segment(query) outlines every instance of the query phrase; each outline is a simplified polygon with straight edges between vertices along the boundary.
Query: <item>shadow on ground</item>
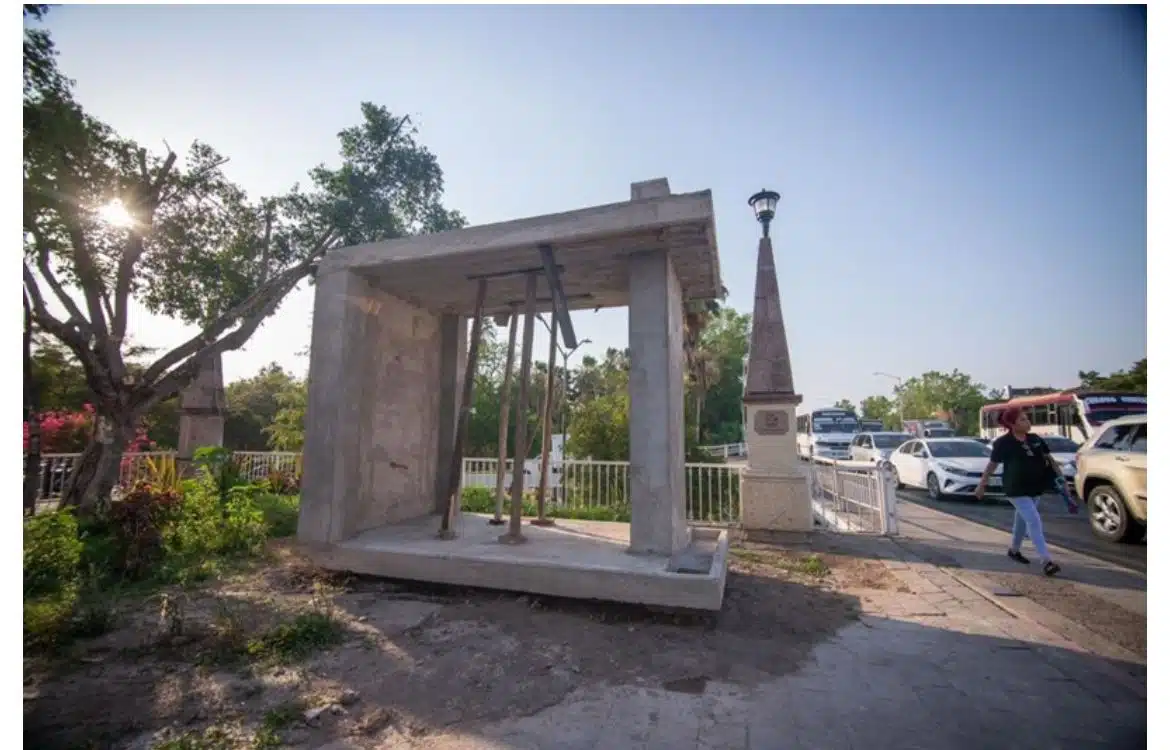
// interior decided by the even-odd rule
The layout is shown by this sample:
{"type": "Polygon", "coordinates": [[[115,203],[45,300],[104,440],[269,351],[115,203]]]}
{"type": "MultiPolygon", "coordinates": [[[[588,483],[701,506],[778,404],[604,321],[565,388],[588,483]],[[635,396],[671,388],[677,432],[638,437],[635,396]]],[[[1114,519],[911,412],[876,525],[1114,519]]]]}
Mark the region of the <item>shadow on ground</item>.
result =
{"type": "Polygon", "coordinates": [[[962,739],[1016,737],[1021,747],[1130,747],[1144,731],[1144,699],[1139,723],[1136,698],[1102,677],[1096,657],[863,615],[856,595],[835,590],[816,575],[736,562],[729,577],[724,609],[717,617],[650,612],[642,608],[351,577],[326,577],[335,614],[345,631],[345,643],[291,665],[224,658],[225,621],[232,620],[235,640],[267,630],[321,599],[319,573],[286,567],[191,596],[181,637],[169,636],[161,647],[154,612],[129,613],[119,631],[81,645],[68,659],[26,670],[25,747],[150,748],[162,727],[199,732],[214,724],[249,738],[267,723],[286,746],[314,748],[345,737],[353,748],[436,747],[457,735],[476,748],[628,747],[677,735],[694,740],[667,743],[681,749],[728,731],[730,740],[710,748],[778,748],[780,736],[801,737],[802,747],[850,747],[854,736],[901,738],[890,747],[970,748],[962,739]],[[331,707],[306,721],[305,709],[331,707]]]}

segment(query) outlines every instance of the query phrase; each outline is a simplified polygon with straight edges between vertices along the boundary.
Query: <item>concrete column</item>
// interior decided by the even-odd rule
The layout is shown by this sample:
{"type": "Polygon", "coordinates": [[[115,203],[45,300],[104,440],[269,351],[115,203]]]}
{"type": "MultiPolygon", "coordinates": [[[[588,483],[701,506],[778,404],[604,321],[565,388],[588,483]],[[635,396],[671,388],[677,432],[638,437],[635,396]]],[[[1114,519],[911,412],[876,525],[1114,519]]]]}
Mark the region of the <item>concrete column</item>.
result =
{"type": "Polygon", "coordinates": [[[365,298],[368,285],[359,277],[346,270],[317,276],[310,353],[301,500],[297,538],[308,543],[330,543],[342,541],[346,537],[344,518],[346,510],[356,502],[360,491],[360,453],[357,447],[360,441],[362,370],[354,361],[364,334],[365,316],[352,309],[365,298]]]}
{"type": "Polygon", "coordinates": [[[458,417],[468,349],[468,335],[467,320],[459,315],[443,314],[440,319],[439,410],[437,433],[435,511],[439,510],[448,492],[447,483],[458,417]]]}
{"type": "Polygon", "coordinates": [[[679,281],[665,250],[633,254],[629,260],[629,340],[630,354],[629,397],[631,513],[630,553],[672,555],[687,546],[690,537],[685,516],[684,371],[682,295],[679,281]]]}

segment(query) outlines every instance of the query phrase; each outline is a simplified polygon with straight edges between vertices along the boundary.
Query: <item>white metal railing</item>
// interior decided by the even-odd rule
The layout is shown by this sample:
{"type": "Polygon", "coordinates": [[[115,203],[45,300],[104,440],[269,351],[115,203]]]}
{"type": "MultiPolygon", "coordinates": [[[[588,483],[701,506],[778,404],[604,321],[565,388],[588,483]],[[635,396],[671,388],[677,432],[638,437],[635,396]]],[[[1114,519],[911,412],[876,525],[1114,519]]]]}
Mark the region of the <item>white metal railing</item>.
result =
{"type": "Polygon", "coordinates": [[[279,472],[290,475],[299,472],[301,453],[297,452],[271,452],[237,451],[232,454],[242,474],[250,482],[255,482],[266,478],[275,472],[279,472]]]}
{"type": "MultiPolygon", "coordinates": [[[[37,501],[41,502],[59,499],[63,491],[66,481],[82,454],[78,453],[46,453],[41,456],[40,478],[37,501]]],[[[124,454],[119,469],[119,486],[128,486],[147,475],[149,461],[169,456],[175,456],[174,452],[157,451],[124,454]]]]}
{"type": "MultiPolygon", "coordinates": [[[[548,501],[551,508],[586,508],[609,507],[628,510],[630,494],[630,462],[563,459],[550,460],[549,492],[548,501]]],[[[743,466],[711,463],[688,463],[685,468],[686,508],[688,521],[723,525],[739,523],[740,518],[740,482],[743,466]]],[[[498,460],[490,458],[465,458],[463,463],[462,488],[479,487],[489,490],[494,501],[498,460]]],[[[525,462],[524,492],[534,492],[540,484],[540,460],[531,459],[525,462]]],[[[512,482],[512,461],[506,461],[504,491],[510,493],[512,482]]]]}
{"type": "Polygon", "coordinates": [[[897,503],[894,480],[885,466],[863,462],[839,461],[815,457],[809,472],[810,488],[814,514],[824,527],[833,530],[882,534],[897,534],[897,503]]]}
{"type": "Polygon", "coordinates": [[[735,457],[746,457],[747,453],[747,448],[746,443],[740,442],[718,445],[701,446],[700,449],[704,451],[709,455],[725,459],[735,457]]]}
{"type": "MultiPolygon", "coordinates": [[[[630,463],[625,461],[559,459],[550,462],[549,501],[551,507],[576,508],[608,507],[628,511],[630,492],[630,463]]],[[[689,522],[725,525],[738,523],[741,517],[740,492],[743,465],[711,463],[686,463],[685,470],[686,513],[689,522]]],[[[301,453],[293,452],[244,452],[232,453],[245,479],[255,482],[269,476],[273,471],[299,473],[301,453]]],[[[38,502],[59,500],[67,478],[81,453],[43,454],[38,502]]],[[[497,458],[465,458],[463,462],[462,487],[482,487],[495,494],[497,458]]],[[[127,487],[148,474],[148,459],[177,455],[173,452],[126,453],[121,464],[119,487],[127,487]]],[[[539,486],[540,461],[535,458],[525,461],[524,489],[533,493],[539,486]]],[[[510,492],[512,480],[512,461],[505,464],[505,492],[510,492]]]]}

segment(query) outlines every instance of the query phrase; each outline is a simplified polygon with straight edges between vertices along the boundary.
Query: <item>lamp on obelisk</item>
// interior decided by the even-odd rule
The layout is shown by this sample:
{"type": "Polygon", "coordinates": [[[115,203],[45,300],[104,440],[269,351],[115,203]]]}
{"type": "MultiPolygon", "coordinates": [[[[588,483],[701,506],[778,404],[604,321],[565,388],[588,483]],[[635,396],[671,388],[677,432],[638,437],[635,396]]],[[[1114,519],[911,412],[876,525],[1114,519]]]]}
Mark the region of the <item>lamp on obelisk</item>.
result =
{"type": "Polygon", "coordinates": [[[743,397],[748,466],[743,476],[741,497],[743,526],[747,530],[811,530],[813,526],[812,510],[806,475],[798,461],[795,410],[803,398],[795,392],[789,350],[780,301],[770,229],[780,194],[764,189],[748,200],[763,230],[758,246],[753,317],[743,397]]]}

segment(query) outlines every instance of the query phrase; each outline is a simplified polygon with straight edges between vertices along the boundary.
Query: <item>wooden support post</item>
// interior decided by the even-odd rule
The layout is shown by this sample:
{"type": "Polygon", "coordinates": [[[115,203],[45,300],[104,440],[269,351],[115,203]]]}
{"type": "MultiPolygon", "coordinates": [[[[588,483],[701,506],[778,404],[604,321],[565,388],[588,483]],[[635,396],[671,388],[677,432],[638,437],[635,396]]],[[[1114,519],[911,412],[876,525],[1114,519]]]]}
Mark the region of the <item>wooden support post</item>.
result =
{"type": "Polygon", "coordinates": [[[554,520],[546,517],[546,497],[549,481],[553,394],[555,382],[555,369],[557,350],[558,319],[554,311],[550,316],[549,332],[550,336],[548,367],[542,415],[542,442],[540,468],[541,473],[537,498],[537,518],[530,521],[533,526],[554,526],[554,520]]]}
{"type": "Polygon", "coordinates": [[[500,543],[515,544],[526,542],[522,532],[522,521],[525,461],[528,443],[527,428],[527,411],[531,370],[535,316],[537,273],[527,275],[526,286],[525,317],[519,376],[519,389],[515,411],[515,420],[513,448],[513,478],[511,490],[511,505],[508,531],[499,537],[500,543]]]}
{"type": "Polygon", "coordinates": [[[498,441],[498,456],[495,493],[495,514],[487,523],[494,525],[504,524],[503,512],[507,458],[508,454],[507,444],[511,399],[512,373],[515,359],[515,348],[519,316],[514,310],[510,316],[508,341],[505,368],[500,398],[498,441]]]}
{"type": "Polygon", "coordinates": [[[485,303],[487,280],[482,278],[478,283],[474,314],[461,398],[447,485],[447,495],[439,530],[439,539],[455,539],[456,533],[452,527],[454,517],[459,509],[464,446],[468,430],[480,342],[482,333],[483,309],[485,303]]]}

